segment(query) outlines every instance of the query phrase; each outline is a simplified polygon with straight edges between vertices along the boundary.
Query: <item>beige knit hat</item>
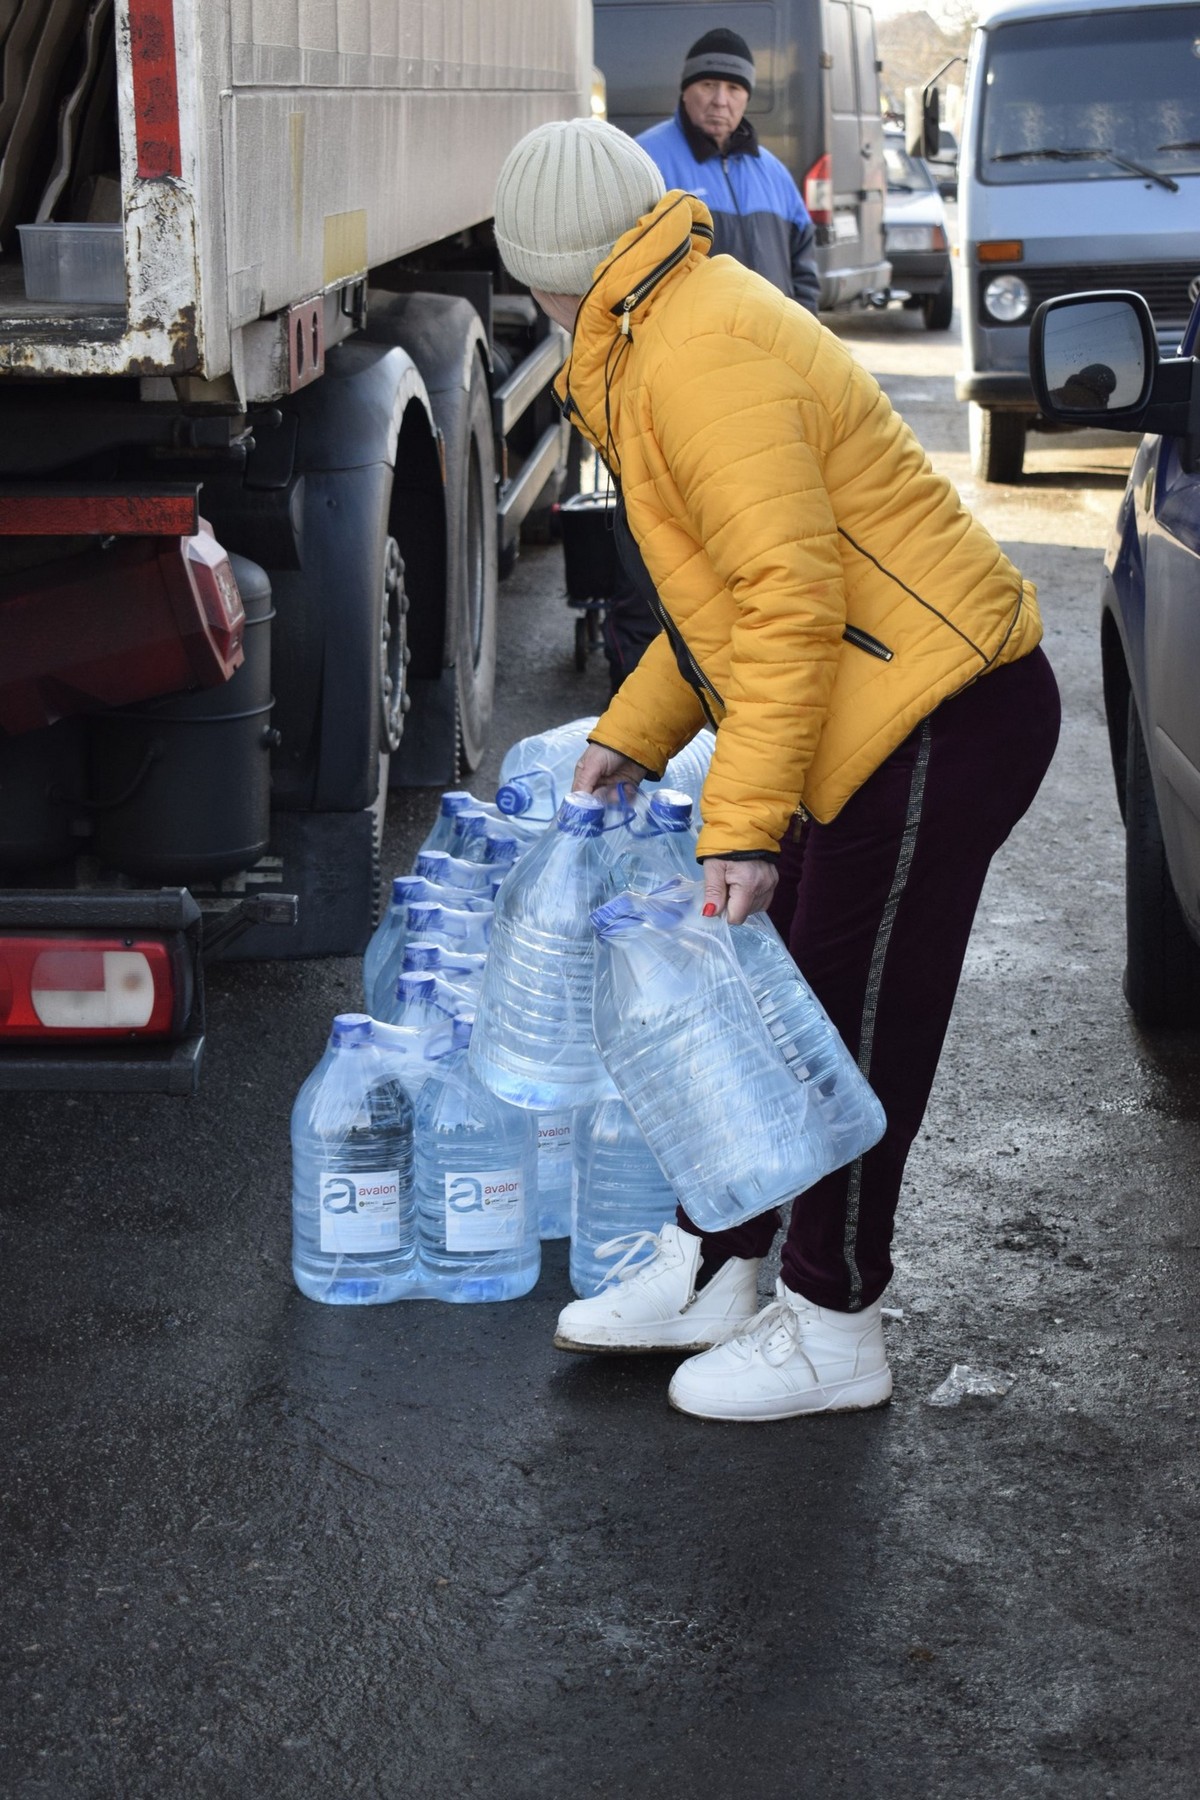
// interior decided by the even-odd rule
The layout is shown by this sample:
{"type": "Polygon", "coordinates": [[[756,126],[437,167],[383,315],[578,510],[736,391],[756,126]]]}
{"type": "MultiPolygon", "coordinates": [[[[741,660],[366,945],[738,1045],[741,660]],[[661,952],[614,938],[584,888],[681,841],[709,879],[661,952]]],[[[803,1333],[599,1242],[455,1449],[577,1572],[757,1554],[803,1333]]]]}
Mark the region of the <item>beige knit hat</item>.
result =
{"type": "Polygon", "coordinates": [[[616,241],[661,199],[666,190],[659,170],[645,151],[621,130],[603,121],[579,118],[540,125],[520,140],[505,160],[497,185],[494,209],[496,241],[508,271],[525,285],[553,294],[583,294],[591,285],[596,267],[608,255],[616,241]]]}

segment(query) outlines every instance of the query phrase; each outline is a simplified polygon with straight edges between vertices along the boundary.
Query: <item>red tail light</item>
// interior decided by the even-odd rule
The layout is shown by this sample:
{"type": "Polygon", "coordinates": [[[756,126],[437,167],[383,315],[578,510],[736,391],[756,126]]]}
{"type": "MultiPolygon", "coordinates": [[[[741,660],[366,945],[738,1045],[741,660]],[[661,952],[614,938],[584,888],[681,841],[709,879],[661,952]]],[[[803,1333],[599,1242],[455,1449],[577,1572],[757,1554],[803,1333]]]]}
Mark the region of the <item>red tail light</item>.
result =
{"type": "Polygon", "coordinates": [[[168,1037],[178,1030],[190,1007],[190,970],[173,945],[161,939],[121,936],[44,935],[17,933],[0,936],[0,1041],[46,1039],[77,1041],[168,1037]]]}
{"type": "Polygon", "coordinates": [[[830,155],[826,152],[813,164],[805,177],[803,189],[805,205],[814,225],[831,225],[833,221],[833,187],[830,155]]]}

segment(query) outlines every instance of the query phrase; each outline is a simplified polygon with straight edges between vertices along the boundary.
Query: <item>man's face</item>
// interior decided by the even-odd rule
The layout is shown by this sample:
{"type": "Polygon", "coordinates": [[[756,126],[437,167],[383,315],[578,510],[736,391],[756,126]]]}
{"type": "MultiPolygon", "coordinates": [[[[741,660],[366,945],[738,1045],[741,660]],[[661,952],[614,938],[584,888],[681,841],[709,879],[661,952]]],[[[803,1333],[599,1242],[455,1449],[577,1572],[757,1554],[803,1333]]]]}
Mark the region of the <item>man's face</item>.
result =
{"type": "Polygon", "coordinates": [[[714,79],[704,79],[690,83],[683,91],[681,98],[686,115],[692,124],[722,147],[741,122],[749,99],[747,91],[740,83],[714,79]]]}

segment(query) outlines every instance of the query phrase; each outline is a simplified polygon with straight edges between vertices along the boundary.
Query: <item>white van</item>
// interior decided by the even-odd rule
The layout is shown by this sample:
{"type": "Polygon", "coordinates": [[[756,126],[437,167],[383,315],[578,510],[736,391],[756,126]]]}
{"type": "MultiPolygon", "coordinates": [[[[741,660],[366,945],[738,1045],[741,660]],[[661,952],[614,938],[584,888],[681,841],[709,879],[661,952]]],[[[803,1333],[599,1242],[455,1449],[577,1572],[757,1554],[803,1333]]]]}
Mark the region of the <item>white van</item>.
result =
{"type": "Polygon", "coordinates": [[[1027,428],[1042,428],[1028,371],[1029,324],[1040,301],[1088,289],[1125,289],[1142,294],[1150,308],[1163,355],[1176,352],[1200,285],[1200,5],[1193,0],[1153,0],[1144,4],[1106,4],[1104,0],[1023,0],[990,8],[974,34],[968,65],[959,169],[959,223],[963,276],[961,299],[965,366],[956,379],[957,397],[968,402],[973,472],[986,481],[1015,481],[1021,474],[1027,428]]]}

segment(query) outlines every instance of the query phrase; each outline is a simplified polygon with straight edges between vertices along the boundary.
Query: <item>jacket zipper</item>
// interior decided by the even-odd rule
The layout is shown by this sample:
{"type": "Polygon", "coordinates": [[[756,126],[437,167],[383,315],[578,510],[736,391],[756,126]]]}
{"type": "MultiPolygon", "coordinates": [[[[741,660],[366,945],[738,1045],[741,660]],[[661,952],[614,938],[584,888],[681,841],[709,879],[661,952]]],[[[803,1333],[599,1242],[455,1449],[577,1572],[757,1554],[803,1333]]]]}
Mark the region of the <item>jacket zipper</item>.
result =
{"type": "Polygon", "coordinates": [[[707,228],[697,223],[692,228],[687,237],[662,261],[622,300],[609,308],[612,314],[621,318],[621,328],[627,335],[629,327],[629,316],[656,285],[690,253],[692,235],[711,238],[712,234],[707,228]]]}
{"type": "Polygon", "coordinates": [[[872,635],[858,627],[848,624],[843,629],[843,640],[871,655],[885,662],[890,662],[894,656],[893,650],[872,635]]]}

